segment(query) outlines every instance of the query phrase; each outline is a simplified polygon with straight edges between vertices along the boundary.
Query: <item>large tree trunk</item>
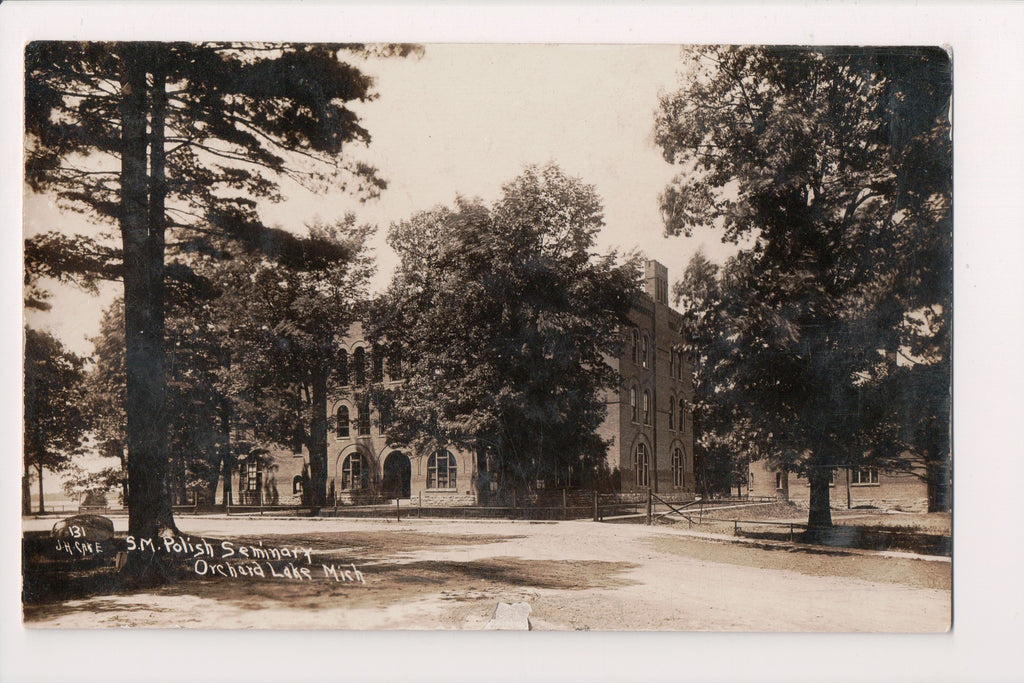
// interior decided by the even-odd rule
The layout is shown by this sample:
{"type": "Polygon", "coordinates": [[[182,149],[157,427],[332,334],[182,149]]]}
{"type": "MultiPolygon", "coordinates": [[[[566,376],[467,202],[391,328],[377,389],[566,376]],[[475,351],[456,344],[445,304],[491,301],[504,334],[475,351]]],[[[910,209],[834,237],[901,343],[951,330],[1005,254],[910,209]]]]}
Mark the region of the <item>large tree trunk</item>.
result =
{"type": "Polygon", "coordinates": [[[312,506],[318,507],[326,504],[328,459],[327,448],[327,377],[325,372],[315,372],[312,381],[312,408],[313,412],[310,430],[310,478],[311,494],[308,500],[312,506]]]}
{"type": "Polygon", "coordinates": [[[231,416],[231,405],[229,400],[225,399],[220,402],[220,410],[221,464],[221,475],[223,482],[223,505],[225,509],[232,504],[232,451],[230,438],[231,416]]]}
{"type": "Polygon", "coordinates": [[[832,527],[829,484],[831,468],[811,466],[808,470],[808,479],[810,486],[810,493],[808,523],[809,527],[828,528],[832,527]]]}
{"type": "Polygon", "coordinates": [[[28,464],[26,463],[22,481],[22,511],[24,515],[31,515],[31,491],[30,468],[28,464]]]}
{"type": "Polygon", "coordinates": [[[123,507],[127,507],[129,498],[129,493],[128,470],[124,446],[123,444],[118,444],[118,456],[120,463],[122,476],[121,479],[121,484],[122,494],[121,503],[123,507]]]}
{"type": "MultiPolygon", "coordinates": [[[[166,426],[162,296],[163,258],[162,224],[151,228],[150,193],[160,194],[163,166],[157,166],[160,176],[151,189],[147,174],[147,65],[151,60],[153,47],[137,43],[125,43],[121,49],[122,64],[121,101],[122,135],[121,204],[120,226],[122,234],[126,357],[126,403],[129,486],[129,533],[135,537],[151,538],[176,532],[167,487],[166,426]]],[[[143,579],[157,578],[158,567],[143,553],[131,553],[125,566],[126,572],[143,579]]],[[[153,141],[162,147],[163,117],[152,120],[152,129],[161,131],[153,141]]],[[[164,90],[162,80],[158,79],[159,90],[164,90]]]]}
{"type": "Polygon", "coordinates": [[[37,465],[38,481],[39,500],[38,504],[39,508],[38,512],[41,514],[45,513],[43,486],[43,469],[42,465],[37,465]]]}
{"type": "Polygon", "coordinates": [[[928,512],[949,512],[952,506],[951,485],[951,466],[950,459],[941,455],[933,453],[926,463],[926,473],[928,504],[928,512]]]}

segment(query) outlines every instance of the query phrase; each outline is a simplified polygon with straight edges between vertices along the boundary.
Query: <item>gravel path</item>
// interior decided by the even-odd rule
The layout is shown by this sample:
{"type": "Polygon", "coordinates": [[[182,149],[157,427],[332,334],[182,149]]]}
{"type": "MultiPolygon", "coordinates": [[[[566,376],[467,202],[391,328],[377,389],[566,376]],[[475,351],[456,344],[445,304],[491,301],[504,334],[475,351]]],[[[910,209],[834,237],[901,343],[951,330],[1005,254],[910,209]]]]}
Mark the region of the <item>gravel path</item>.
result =
{"type": "MultiPolygon", "coordinates": [[[[178,519],[182,532],[191,536],[279,546],[298,544],[311,547],[312,581],[205,577],[145,593],[112,595],[26,607],[26,624],[32,627],[106,627],[110,626],[235,628],[480,629],[488,622],[497,602],[528,602],[534,629],[587,630],[792,631],[938,632],[949,629],[951,609],[951,563],[858,553],[824,553],[782,544],[772,549],[696,538],[676,529],[627,524],[459,520],[262,519],[209,516],[178,519]],[[366,582],[339,582],[323,576],[322,565],[358,568],[366,582]]],[[[53,520],[25,520],[24,529],[48,529],[53,520]]],[[[115,517],[118,532],[126,521],[115,517]]]]}

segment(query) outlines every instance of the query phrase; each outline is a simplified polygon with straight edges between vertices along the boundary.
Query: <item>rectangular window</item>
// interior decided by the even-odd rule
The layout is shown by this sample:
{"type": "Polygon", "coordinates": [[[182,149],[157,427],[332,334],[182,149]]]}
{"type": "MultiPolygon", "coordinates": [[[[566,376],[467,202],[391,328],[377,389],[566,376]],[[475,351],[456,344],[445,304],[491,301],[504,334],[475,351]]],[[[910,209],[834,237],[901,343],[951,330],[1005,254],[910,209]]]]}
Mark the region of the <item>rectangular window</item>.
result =
{"type": "Polygon", "coordinates": [[[254,492],[258,490],[258,463],[251,459],[247,464],[246,491],[250,492],[254,492]]]}
{"type": "Polygon", "coordinates": [[[865,485],[878,484],[878,470],[874,468],[851,469],[851,484],[858,485],[865,485]]]}
{"type": "Polygon", "coordinates": [[[359,436],[365,436],[370,434],[370,406],[369,399],[367,398],[360,403],[358,410],[359,410],[357,418],[357,428],[359,436]]]}

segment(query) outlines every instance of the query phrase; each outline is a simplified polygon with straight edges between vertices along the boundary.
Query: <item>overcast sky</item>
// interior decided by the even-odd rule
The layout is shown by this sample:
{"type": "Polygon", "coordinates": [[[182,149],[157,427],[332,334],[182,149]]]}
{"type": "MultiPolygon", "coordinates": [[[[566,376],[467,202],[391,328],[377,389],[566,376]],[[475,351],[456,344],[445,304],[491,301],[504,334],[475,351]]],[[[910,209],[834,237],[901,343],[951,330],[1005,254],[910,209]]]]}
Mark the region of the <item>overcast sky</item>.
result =
{"type": "MultiPolygon", "coordinates": [[[[566,172],[594,185],[605,206],[605,224],[599,246],[627,251],[637,249],[669,266],[670,281],[675,281],[700,243],[716,261],[728,251],[711,232],[691,238],[665,238],[658,211],[658,195],[675,174],[653,143],[653,122],[659,94],[675,89],[682,64],[678,46],[652,45],[463,45],[427,44],[421,58],[375,60],[359,65],[375,77],[379,98],[356,109],[373,137],[370,147],[347,151],[376,165],[390,185],[380,198],[363,205],[341,192],[317,196],[290,185],[284,186],[288,200],[262,209],[266,221],[296,230],[316,219],[330,220],[352,210],[360,221],[380,226],[374,242],[379,265],[375,286],[384,287],[394,267],[394,256],[384,241],[389,224],[440,204],[451,204],[458,194],[493,201],[500,195],[501,186],[519,174],[526,165],[556,162],[566,172]]],[[[49,313],[28,315],[30,324],[52,330],[78,353],[90,350],[85,338],[97,334],[99,313],[118,289],[110,286],[99,299],[76,292],[61,292],[49,313]]],[[[25,234],[59,227],[76,233],[92,229],[76,214],[59,214],[45,197],[26,197],[25,234]]]]}

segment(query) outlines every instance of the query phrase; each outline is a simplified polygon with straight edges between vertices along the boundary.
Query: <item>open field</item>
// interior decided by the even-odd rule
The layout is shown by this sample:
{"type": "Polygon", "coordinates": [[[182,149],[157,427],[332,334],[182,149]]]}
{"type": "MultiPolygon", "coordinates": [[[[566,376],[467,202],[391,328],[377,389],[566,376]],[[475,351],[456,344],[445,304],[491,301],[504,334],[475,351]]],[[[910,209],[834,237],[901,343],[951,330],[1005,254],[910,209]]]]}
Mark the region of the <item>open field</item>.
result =
{"type": "MultiPolygon", "coordinates": [[[[583,522],[541,522],[417,520],[399,523],[377,520],[232,518],[182,516],[178,525],[191,539],[229,539],[234,546],[309,548],[308,578],[196,576],[192,562],[188,579],[145,591],[69,596],[59,601],[36,596],[26,601],[24,615],[27,626],[48,628],[137,627],[388,629],[480,629],[489,621],[497,602],[528,602],[534,629],[597,630],[834,631],[937,632],[950,628],[951,564],[946,560],[926,560],[780,547],[772,549],[698,539],[677,528],[583,522]],[[356,567],[365,581],[334,580],[321,569],[325,564],[339,568],[356,567]]],[[[25,520],[25,531],[48,529],[51,520],[25,520]]],[[[115,517],[119,533],[127,520],[115,517]]]]}

